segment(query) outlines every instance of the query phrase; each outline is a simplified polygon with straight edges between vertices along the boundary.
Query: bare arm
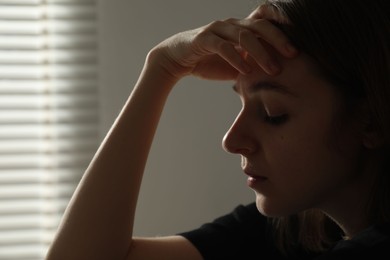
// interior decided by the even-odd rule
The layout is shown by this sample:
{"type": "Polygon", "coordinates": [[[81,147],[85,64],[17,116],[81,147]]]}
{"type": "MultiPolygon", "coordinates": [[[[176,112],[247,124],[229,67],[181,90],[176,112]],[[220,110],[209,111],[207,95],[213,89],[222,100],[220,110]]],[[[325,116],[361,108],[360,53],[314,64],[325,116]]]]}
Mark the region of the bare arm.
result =
{"type": "Polygon", "coordinates": [[[170,90],[175,82],[162,76],[158,71],[147,64],[138,82],[114,124],[104,140],[89,166],[73,196],[64,216],[64,220],[60,227],[58,235],[48,255],[48,259],[123,259],[127,252],[131,239],[135,209],[143,171],[156,127],[164,104],[170,90]]]}
{"type": "Polygon", "coordinates": [[[134,218],[140,186],[149,151],[165,102],[175,84],[184,76],[193,75],[208,79],[223,80],[234,80],[239,73],[246,73],[250,71],[242,57],[243,50],[254,58],[260,66],[270,73],[276,73],[268,68],[271,57],[257,39],[260,35],[284,55],[291,56],[285,49],[286,38],[268,22],[264,20],[247,19],[241,20],[230,19],[230,20],[214,22],[204,27],[178,34],[166,40],[152,50],[147,57],[143,70],[131,94],[115,122],[95,155],[77,188],[66,211],[56,237],[47,256],[48,260],[125,259],[201,259],[200,255],[188,241],[178,236],[163,238],[140,239],[132,237],[134,218]],[[263,36],[269,34],[269,38],[263,36]]]}

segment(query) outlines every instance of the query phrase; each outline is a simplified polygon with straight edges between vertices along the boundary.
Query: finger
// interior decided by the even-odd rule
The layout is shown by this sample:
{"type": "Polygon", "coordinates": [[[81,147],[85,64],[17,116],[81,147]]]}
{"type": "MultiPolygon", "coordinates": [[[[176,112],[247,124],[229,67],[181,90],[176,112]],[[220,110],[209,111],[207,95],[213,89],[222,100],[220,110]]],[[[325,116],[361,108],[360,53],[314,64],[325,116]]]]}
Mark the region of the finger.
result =
{"type": "Polygon", "coordinates": [[[265,5],[261,5],[252,12],[248,17],[250,19],[263,19],[272,20],[278,23],[285,24],[289,24],[290,22],[287,17],[280,12],[276,7],[268,4],[263,4],[265,5]]]}
{"type": "Polygon", "coordinates": [[[247,16],[248,19],[260,19],[262,18],[260,14],[261,13],[260,11],[263,5],[260,5],[247,16]]]}
{"type": "MultiPolygon", "coordinates": [[[[279,53],[287,58],[293,58],[298,54],[298,50],[292,45],[289,38],[276,26],[268,20],[264,19],[245,19],[241,20],[235,19],[228,19],[224,21],[239,27],[237,28],[228,28],[232,31],[232,35],[239,33],[242,27],[250,31],[255,34],[257,38],[263,39],[276,49],[279,53]]],[[[229,37],[234,37],[233,35],[229,37]]]]}
{"type": "Polygon", "coordinates": [[[225,60],[219,56],[217,55],[216,55],[204,62],[202,62],[198,63],[194,69],[193,74],[202,78],[221,80],[235,80],[240,72],[225,60]],[[210,77],[210,71],[212,71],[212,77],[210,77]]]}
{"type": "MultiPolygon", "coordinates": [[[[243,27],[239,20],[233,18],[223,21],[217,21],[210,24],[204,32],[214,36],[214,40],[218,39],[218,43],[208,43],[209,46],[216,46],[216,44],[220,44],[219,48],[214,47],[213,51],[217,52],[225,59],[232,63],[233,66],[237,67],[237,53],[247,52],[251,56],[252,56],[259,66],[270,75],[278,73],[280,69],[275,59],[270,54],[270,48],[266,49],[264,46],[264,41],[259,41],[259,37],[255,35],[255,33],[243,27]],[[237,46],[234,54],[232,47],[237,46]]],[[[242,68],[238,66],[240,72],[244,71],[249,72],[245,66],[247,62],[241,62],[242,68]]],[[[241,56],[241,61],[243,61],[245,58],[241,56]]]]}
{"type": "Polygon", "coordinates": [[[276,49],[279,53],[288,58],[293,57],[298,53],[297,49],[291,44],[290,40],[285,33],[284,33],[276,26],[270,21],[266,19],[246,19],[242,20],[236,21],[236,24],[245,28],[253,32],[259,38],[263,39],[276,49]]]}
{"type": "MultiPolygon", "coordinates": [[[[256,9],[248,16],[247,20],[253,20],[266,19],[266,20],[275,22],[278,24],[290,24],[290,22],[286,15],[282,14],[275,6],[265,4],[260,6],[256,9]]],[[[298,52],[297,50],[291,43],[283,33],[277,30],[273,29],[273,33],[274,35],[275,33],[276,37],[275,39],[279,38],[283,41],[285,42],[286,53],[283,53],[288,57],[294,57],[298,52]]],[[[270,42],[272,45],[272,41],[267,41],[270,42]]]]}
{"type": "Polygon", "coordinates": [[[272,75],[280,72],[280,66],[277,62],[275,58],[271,55],[272,51],[268,44],[254,35],[251,31],[245,30],[241,30],[239,38],[240,46],[243,49],[247,52],[265,72],[272,75]]]}
{"type": "MultiPolygon", "coordinates": [[[[209,28],[210,31],[221,38],[225,39],[230,42],[238,45],[239,49],[248,53],[257,63],[264,71],[271,75],[276,74],[280,71],[280,67],[276,61],[271,53],[272,48],[265,48],[264,41],[260,41],[261,36],[252,31],[245,28],[245,26],[249,27],[255,27],[257,24],[253,25],[253,21],[246,21],[246,25],[242,26],[243,22],[239,20],[235,19],[229,19],[222,22],[216,22],[210,25],[209,28]],[[252,25],[248,24],[252,23],[252,25]]],[[[260,33],[265,35],[267,32],[263,29],[260,33]]],[[[265,25],[269,26],[271,23],[265,25]]]]}
{"type": "Polygon", "coordinates": [[[290,39],[277,27],[273,23],[268,20],[264,19],[259,19],[255,20],[244,20],[240,23],[249,30],[250,30],[260,38],[268,43],[284,56],[290,58],[295,57],[298,52],[296,48],[292,45],[290,39]]]}
{"type": "Polygon", "coordinates": [[[225,39],[210,31],[209,32],[200,34],[194,41],[193,46],[194,44],[194,52],[203,55],[209,55],[216,54],[225,60],[233,67],[239,71],[240,73],[245,74],[250,73],[251,69],[250,65],[245,61],[241,54],[241,51],[234,46],[229,40],[225,39]]]}

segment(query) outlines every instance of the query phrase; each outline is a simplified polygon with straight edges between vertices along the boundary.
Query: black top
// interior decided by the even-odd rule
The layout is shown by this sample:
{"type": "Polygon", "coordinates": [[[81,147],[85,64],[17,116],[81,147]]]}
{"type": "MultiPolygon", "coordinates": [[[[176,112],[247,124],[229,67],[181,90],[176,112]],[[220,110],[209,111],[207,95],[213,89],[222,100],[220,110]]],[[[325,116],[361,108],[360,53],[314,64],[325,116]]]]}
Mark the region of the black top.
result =
{"type": "Polygon", "coordinates": [[[213,222],[204,224],[198,229],[178,234],[188,239],[199,251],[204,259],[298,259],[302,260],[309,259],[321,260],[332,259],[350,259],[354,258],[359,259],[390,259],[390,225],[373,226],[363,231],[357,236],[350,240],[341,240],[330,250],[324,254],[320,255],[297,249],[295,253],[287,258],[281,255],[274,245],[271,230],[271,226],[266,217],[260,214],[256,207],[255,202],[245,206],[240,205],[233,210],[230,214],[217,218],[213,222]]]}

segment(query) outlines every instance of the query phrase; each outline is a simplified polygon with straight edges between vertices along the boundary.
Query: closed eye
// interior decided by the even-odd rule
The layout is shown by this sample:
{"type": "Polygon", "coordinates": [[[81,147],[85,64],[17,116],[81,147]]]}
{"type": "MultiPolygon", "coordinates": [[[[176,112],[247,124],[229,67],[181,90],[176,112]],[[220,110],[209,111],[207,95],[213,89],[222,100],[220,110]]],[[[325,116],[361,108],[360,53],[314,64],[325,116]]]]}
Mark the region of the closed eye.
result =
{"type": "Polygon", "coordinates": [[[288,115],[286,114],[282,114],[284,115],[272,116],[267,115],[264,117],[264,121],[269,124],[277,126],[282,124],[286,122],[288,119],[288,115]]]}

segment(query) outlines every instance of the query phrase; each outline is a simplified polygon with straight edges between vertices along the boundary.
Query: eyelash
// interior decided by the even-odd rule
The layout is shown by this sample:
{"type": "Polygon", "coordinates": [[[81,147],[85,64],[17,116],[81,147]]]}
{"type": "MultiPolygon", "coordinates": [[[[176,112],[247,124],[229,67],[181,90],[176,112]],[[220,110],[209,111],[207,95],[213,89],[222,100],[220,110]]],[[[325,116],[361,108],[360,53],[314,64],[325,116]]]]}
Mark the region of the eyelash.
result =
{"type": "Polygon", "coordinates": [[[276,126],[281,125],[287,121],[288,119],[287,113],[282,115],[276,116],[270,116],[266,115],[264,118],[264,121],[269,124],[272,125],[276,126]]]}

